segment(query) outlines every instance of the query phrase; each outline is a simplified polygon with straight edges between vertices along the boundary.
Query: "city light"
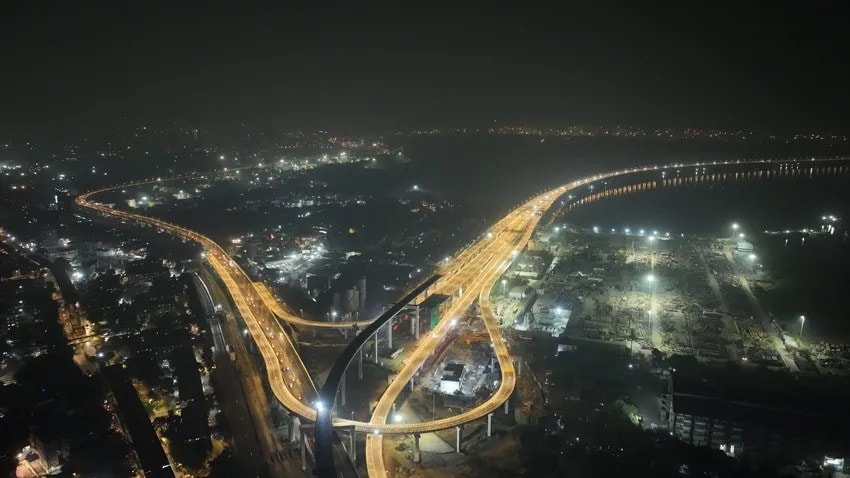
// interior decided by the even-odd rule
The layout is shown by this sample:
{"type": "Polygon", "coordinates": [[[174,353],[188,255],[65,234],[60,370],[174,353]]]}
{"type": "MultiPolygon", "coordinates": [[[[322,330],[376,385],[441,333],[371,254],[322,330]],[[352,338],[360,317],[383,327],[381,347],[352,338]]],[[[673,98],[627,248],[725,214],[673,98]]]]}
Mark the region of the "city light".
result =
{"type": "Polygon", "coordinates": [[[646,280],[649,282],[654,282],[656,278],[653,274],[649,274],[646,276],[646,280]]]}
{"type": "Polygon", "coordinates": [[[401,423],[403,419],[403,417],[401,413],[396,413],[393,418],[395,423],[401,423]]]}

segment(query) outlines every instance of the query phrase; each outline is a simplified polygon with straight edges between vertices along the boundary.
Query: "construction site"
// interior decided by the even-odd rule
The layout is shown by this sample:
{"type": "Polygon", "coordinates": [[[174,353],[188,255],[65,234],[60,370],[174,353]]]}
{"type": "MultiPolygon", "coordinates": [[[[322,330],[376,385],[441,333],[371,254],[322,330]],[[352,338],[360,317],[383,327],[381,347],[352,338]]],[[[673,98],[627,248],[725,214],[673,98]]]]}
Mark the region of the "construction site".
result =
{"type": "Polygon", "coordinates": [[[494,311],[503,324],[517,330],[521,339],[541,335],[621,344],[636,353],[648,354],[654,349],[666,355],[691,355],[702,361],[737,361],[781,368],[794,365],[783,343],[782,333],[763,309],[751,289],[755,285],[769,288],[772,281],[761,265],[751,243],[727,238],[711,238],[641,232],[636,234],[617,232],[602,233],[596,228],[588,230],[555,226],[553,230],[540,232],[494,290],[494,311]]]}

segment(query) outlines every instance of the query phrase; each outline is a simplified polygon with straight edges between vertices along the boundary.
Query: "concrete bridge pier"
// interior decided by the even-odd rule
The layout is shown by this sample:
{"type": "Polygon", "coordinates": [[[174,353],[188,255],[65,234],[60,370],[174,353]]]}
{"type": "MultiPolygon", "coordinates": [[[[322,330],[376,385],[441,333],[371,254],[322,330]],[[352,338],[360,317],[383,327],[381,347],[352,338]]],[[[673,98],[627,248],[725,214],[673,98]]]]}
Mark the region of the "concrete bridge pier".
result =
{"type": "Polygon", "coordinates": [[[392,351],[393,345],[392,343],[393,339],[393,330],[392,326],[393,324],[393,320],[391,319],[387,322],[386,329],[387,327],[387,333],[388,349],[392,351]]]}
{"type": "Polygon", "coordinates": [[[493,414],[492,412],[487,414],[487,437],[491,437],[492,435],[492,422],[493,414]]]}
{"type": "Polygon", "coordinates": [[[413,434],[413,459],[414,463],[420,463],[421,461],[420,437],[420,434],[413,434]]]}
{"type": "Polygon", "coordinates": [[[300,437],[301,444],[300,448],[301,456],[301,467],[302,471],[306,471],[307,466],[306,451],[306,442],[303,430],[301,430],[300,437]]]}
{"type": "Polygon", "coordinates": [[[357,466],[356,442],[355,437],[356,439],[356,432],[354,427],[351,427],[350,431],[349,440],[349,452],[351,455],[352,462],[357,466]]]}
{"type": "Polygon", "coordinates": [[[456,426],[456,453],[461,453],[461,446],[462,430],[462,426],[456,426]]]}
{"type": "Polygon", "coordinates": [[[288,423],[288,438],[290,442],[294,442],[297,436],[296,433],[297,419],[294,414],[290,413],[288,423]]]}
{"type": "Polygon", "coordinates": [[[420,322],[419,307],[417,306],[414,310],[414,315],[415,331],[414,335],[416,340],[420,340],[420,330],[421,326],[420,322]]]}
{"type": "Polygon", "coordinates": [[[510,398],[508,398],[504,403],[504,409],[505,415],[508,415],[509,413],[509,404],[510,398]]]}
{"type": "Polygon", "coordinates": [[[409,306],[408,311],[412,314],[411,323],[411,335],[415,337],[416,340],[419,340],[420,336],[419,309],[419,305],[409,306]]]}
{"type": "Polygon", "coordinates": [[[379,363],[378,357],[379,347],[378,337],[378,333],[376,332],[374,336],[374,345],[375,349],[374,354],[374,359],[375,365],[379,363]]]}

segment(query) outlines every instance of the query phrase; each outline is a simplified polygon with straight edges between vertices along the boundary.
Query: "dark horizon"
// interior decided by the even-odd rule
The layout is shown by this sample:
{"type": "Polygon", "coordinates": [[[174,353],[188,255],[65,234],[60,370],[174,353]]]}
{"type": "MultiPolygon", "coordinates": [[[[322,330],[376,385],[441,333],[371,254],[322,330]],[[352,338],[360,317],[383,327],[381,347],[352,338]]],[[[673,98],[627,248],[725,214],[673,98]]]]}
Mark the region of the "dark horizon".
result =
{"type": "Polygon", "coordinates": [[[2,137],[40,132],[104,131],[121,122],[162,126],[176,122],[228,129],[244,123],[272,128],[324,129],[355,133],[430,127],[482,127],[491,123],[560,126],[575,124],[687,128],[750,129],[764,133],[846,132],[850,123],[844,111],[850,104],[846,86],[850,73],[843,49],[848,35],[836,7],[773,8],[672,6],[586,5],[550,10],[543,8],[461,7],[446,9],[251,6],[225,7],[208,4],[89,3],[85,5],[57,3],[8,6],[0,23],[4,68],[1,87],[5,112],[0,127],[2,137]]]}

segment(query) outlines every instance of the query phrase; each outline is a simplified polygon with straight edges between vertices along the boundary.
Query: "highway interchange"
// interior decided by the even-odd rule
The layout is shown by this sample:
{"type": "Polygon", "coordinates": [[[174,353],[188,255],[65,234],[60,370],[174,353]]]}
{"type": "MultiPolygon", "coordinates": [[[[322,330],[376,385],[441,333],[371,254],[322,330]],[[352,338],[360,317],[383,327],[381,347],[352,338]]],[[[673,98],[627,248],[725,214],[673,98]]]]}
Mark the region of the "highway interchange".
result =
{"type": "MultiPolygon", "coordinates": [[[[732,162],[681,164],[625,169],[582,178],[534,197],[513,210],[494,225],[475,242],[444,263],[438,272],[442,277],[429,291],[456,297],[435,328],[422,337],[398,374],[382,395],[369,422],[334,418],[334,426],[353,426],[356,430],[370,434],[366,446],[367,469],[370,477],[386,476],[382,452],[382,435],[423,433],[452,428],[483,417],[497,408],[510,397],[516,382],[516,374],[508,347],[490,308],[489,291],[517,255],[526,245],[543,214],[560,198],[590,183],[612,177],[661,169],[733,164],[732,162]],[[474,408],[450,417],[418,423],[387,423],[387,418],[398,395],[445,336],[447,331],[476,299],[479,303],[484,321],[502,371],[502,378],[498,390],[487,400],[474,408]]],[[[92,191],[75,198],[79,206],[118,218],[152,226],[194,241],[202,247],[206,261],[225,286],[257,347],[265,364],[270,387],[276,397],[286,409],[308,421],[315,421],[317,390],[281,320],[304,327],[339,328],[363,327],[370,322],[314,322],[298,317],[277,301],[265,286],[254,282],[219,245],[209,238],[189,229],[154,218],[121,210],[93,201],[92,197],[98,194],[132,186],[161,182],[159,178],[92,191]]],[[[742,164],[772,162],[767,160],[735,162],[742,164]]]]}

